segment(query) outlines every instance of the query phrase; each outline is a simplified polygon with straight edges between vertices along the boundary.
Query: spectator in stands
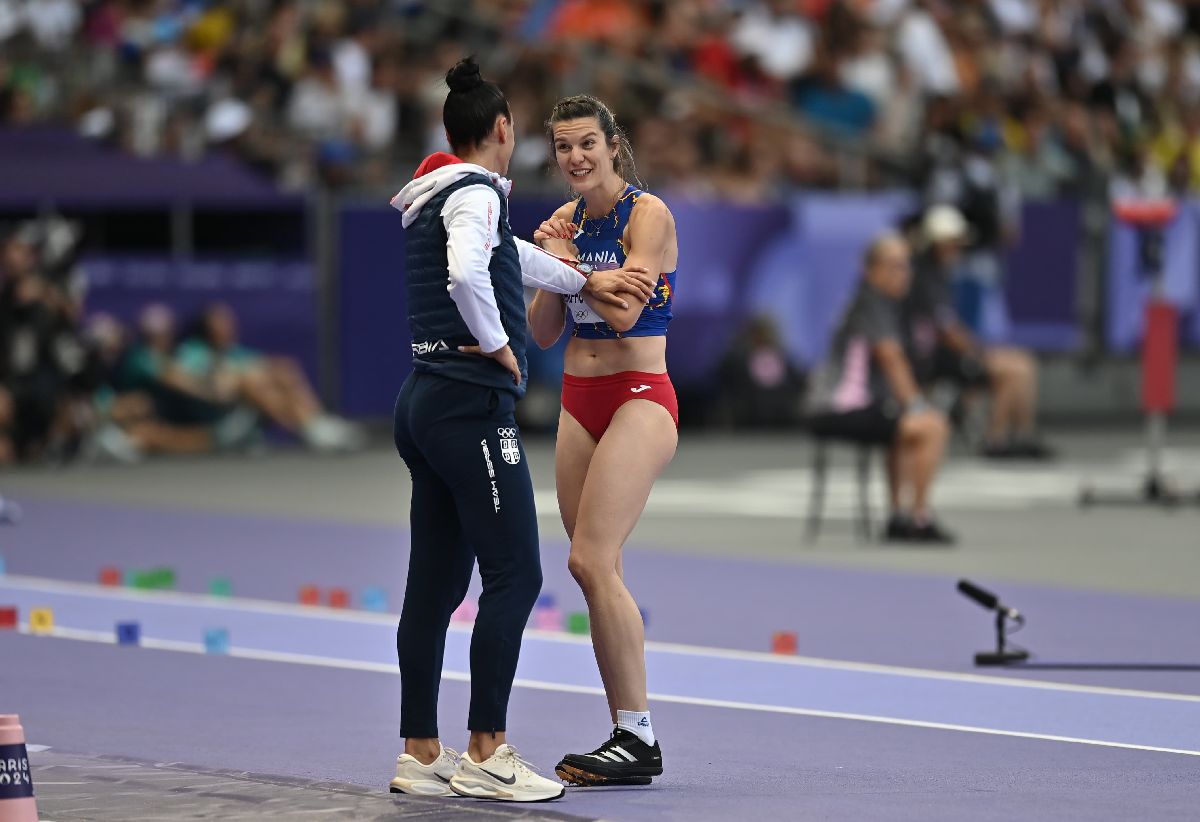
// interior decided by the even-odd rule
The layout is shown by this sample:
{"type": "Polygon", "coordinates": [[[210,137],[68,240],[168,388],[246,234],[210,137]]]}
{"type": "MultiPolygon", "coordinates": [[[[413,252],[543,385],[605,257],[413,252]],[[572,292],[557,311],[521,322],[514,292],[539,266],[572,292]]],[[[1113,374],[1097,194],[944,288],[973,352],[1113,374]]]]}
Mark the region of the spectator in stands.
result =
{"type": "Polygon", "coordinates": [[[113,381],[116,391],[144,394],[151,399],[157,417],[169,424],[183,426],[215,426],[238,410],[238,403],[232,393],[215,390],[214,386],[179,366],[175,358],[177,343],[175,319],[172,310],[162,303],[153,303],[143,308],[138,323],[138,338],[122,358],[113,381]]]}
{"type": "Polygon", "coordinates": [[[781,343],[778,330],[770,317],[760,316],[751,319],[739,333],[721,363],[719,371],[720,391],[717,402],[723,417],[734,426],[751,428],[792,426],[800,421],[802,409],[801,404],[805,384],[804,376],[795,366],[781,343]]]}
{"type": "Polygon", "coordinates": [[[300,366],[291,358],[267,355],[238,344],[236,318],[228,305],[214,304],[204,310],[198,320],[195,335],[184,341],[176,351],[174,363],[183,374],[205,387],[215,402],[244,402],[287,431],[298,436],[308,445],[318,451],[331,452],[358,450],[365,445],[365,436],[359,428],[324,411],[300,366]]]}
{"type": "MultiPolygon", "coordinates": [[[[152,329],[132,351],[126,352],[126,331],[116,319],[105,314],[91,316],[87,330],[101,373],[94,401],[97,423],[93,441],[98,454],[121,462],[132,463],[151,453],[192,454],[232,448],[249,443],[255,431],[257,416],[249,409],[216,407],[211,422],[196,420],[181,424],[168,421],[159,412],[165,389],[162,381],[171,379],[155,362],[154,350],[143,340],[155,336],[152,329]]],[[[159,304],[143,312],[144,324],[151,327],[157,322],[169,332],[170,326],[162,326],[164,318],[169,322],[169,311],[159,304]]]]}
{"type": "Polygon", "coordinates": [[[945,448],[949,429],[945,417],[924,399],[905,352],[900,303],[910,287],[910,246],[899,234],[887,233],[874,240],[864,256],[865,276],[835,335],[828,359],[814,375],[810,394],[811,426],[814,435],[886,446],[890,516],[883,536],[885,540],[933,544],[951,544],[955,538],[935,520],[930,505],[930,490],[945,448]]]}
{"type": "Polygon", "coordinates": [[[30,226],[24,226],[6,239],[0,256],[0,383],[11,400],[11,439],[18,461],[30,461],[42,458],[68,459],[76,453],[83,433],[81,419],[76,413],[76,381],[86,366],[86,351],[80,339],[72,299],[60,288],[44,276],[38,250],[31,239],[30,226]]]}
{"type": "Polygon", "coordinates": [[[963,251],[968,238],[968,225],[963,215],[951,206],[933,206],[925,214],[920,228],[924,245],[916,261],[912,286],[903,304],[911,357],[919,384],[926,386],[946,379],[964,391],[988,389],[992,402],[982,455],[992,458],[1049,458],[1053,452],[1034,436],[1037,398],[1037,362],[1028,350],[1010,346],[982,346],[958,316],[951,286],[963,263],[963,251]]]}
{"type": "Polygon", "coordinates": [[[867,95],[845,84],[842,79],[838,57],[829,50],[824,48],[818,50],[810,72],[796,82],[792,94],[795,107],[812,121],[842,135],[861,136],[870,130],[875,121],[875,105],[867,95]]]}

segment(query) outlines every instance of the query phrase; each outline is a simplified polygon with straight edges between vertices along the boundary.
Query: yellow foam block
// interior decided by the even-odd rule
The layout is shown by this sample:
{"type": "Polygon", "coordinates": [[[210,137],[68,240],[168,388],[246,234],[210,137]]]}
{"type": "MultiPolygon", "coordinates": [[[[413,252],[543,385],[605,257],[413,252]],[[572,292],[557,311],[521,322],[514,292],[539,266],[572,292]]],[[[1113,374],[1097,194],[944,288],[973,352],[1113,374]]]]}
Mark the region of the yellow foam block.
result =
{"type": "Polygon", "coordinates": [[[54,626],[54,617],[52,609],[46,608],[38,608],[30,610],[29,620],[30,632],[37,634],[48,634],[53,632],[54,626]]]}

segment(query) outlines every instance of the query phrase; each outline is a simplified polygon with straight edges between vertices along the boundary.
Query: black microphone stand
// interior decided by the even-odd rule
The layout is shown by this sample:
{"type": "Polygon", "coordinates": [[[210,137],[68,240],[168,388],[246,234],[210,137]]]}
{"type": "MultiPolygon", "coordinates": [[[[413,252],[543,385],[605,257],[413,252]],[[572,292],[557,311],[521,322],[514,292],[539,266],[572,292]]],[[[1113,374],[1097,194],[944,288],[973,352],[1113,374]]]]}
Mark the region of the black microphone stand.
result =
{"type": "MultiPolygon", "coordinates": [[[[976,666],[1002,666],[1026,661],[1029,657],[1029,652],[1021,648],[1006,649],[1008,625],[1008,610],[997,608],[995,621],[997,646],[995,652],[980,652],[975,654],[974,661],[976,666]]],[[[1014,621],[1019,625],[1024,626],[1024,616],[1017,615],[1014,621]]]]}

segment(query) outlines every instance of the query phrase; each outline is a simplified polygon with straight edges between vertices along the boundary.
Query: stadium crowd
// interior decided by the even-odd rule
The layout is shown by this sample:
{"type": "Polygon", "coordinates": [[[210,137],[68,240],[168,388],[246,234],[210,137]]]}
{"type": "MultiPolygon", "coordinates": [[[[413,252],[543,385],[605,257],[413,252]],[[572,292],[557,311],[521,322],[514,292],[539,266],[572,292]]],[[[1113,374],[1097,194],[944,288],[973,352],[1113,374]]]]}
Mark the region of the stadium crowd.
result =
{"type": "Polygon", "coordinates": [[[0,0],[0,120],[9,126],[52,119],[143,156],[231,150],[286,185],[389,186],[422,154],[440,144],[441,73],[464,52],[476,52],[511,95],[522,137],[513,173],[521,184],[550,186],[542,122],[553,100],[565,92],[590,91],[611,102],[637,148],[643,175],[651,186],[742,201],[764,200],[790,186],[922,185],[947,150],[985,149],[1021,193],[1032,198],[1079,192],[1097,172],[1159,175],[1179,190],[1200,187],[1200,4],[1183,0],[463,0],[347,0],[0,0]]]}
{"type": "MultiPolygon", "coordinates": [[[[911,229],[935,206],[952,206],[965,222],[949,238],[958,295],[997,294],[1020,200],[1069,196],[1084,203],[1083,268],[1097,290],[1113,192],[1184,193],[1200,188],[1200,1],[1161,0],[344,0],[0,0],[0,128],[53,123],[135,155],[194,159],[212,152],[230,152],[285,188],[392,191],[425,153],[445,148],[441,122],[445,67],[473,52],[509,94],[519,138],[510,173],[523,192],[555,188],[543,121],[556,97],[588,91],[610,102],[635,149],[641,178],[653,191],[739,203],[769,203],[797,188],[907,188],[919,194],[911,229]]],[[[0,461],[73,451],[86,442],[126,460],[150,451],[193,451],[244,445],[261,416],[323,450],[355,448],[362,434],[324,412],[295,365],[237,347],[232,315],[214,306],[179,342],[169,309],[155,306],[132,331],[105,317],[85,324],[80,283],[45,224],[8,232],[1,269],[0,461]]],[[[990,338],[958,300],[961,329],[943,332],[999,385],[990,338]]],[[[720,377],[732,386],[751,373],[737,364],[772,350],[770,328],[749,331],[720,377]]],[[[770,369],[782,376],[778,421],[785,423],[802,380],[789,362],[770,369]]],[[[1030,358],[1007,361],[1007,385],[1029,385],[1036,377],[1030,358]]],[[[1029,399],[1011,403],[1022,437],[1028,434],[1029,399]]],[[[932,253],[918,231],[913,247],[930,266],[932,253]]]]}

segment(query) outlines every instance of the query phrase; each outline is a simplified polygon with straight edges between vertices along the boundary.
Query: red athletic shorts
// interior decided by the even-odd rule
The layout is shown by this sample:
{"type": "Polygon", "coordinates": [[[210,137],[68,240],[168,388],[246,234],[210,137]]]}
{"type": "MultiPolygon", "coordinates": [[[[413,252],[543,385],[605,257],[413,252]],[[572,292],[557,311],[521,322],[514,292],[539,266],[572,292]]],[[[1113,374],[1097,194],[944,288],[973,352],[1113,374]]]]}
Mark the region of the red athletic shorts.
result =
{"type": "Polygon", "coordinates": [[[596,377],[581,377],[563,374],[562,407],[584,427],[596,442],[600,440],[618,409],[626,402],[637,399],[647,400],[660,404],[669,412],[678,427],[678,407],[676,395],[668,374],[659,374],[631,371],[596,377]]]}

